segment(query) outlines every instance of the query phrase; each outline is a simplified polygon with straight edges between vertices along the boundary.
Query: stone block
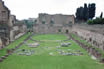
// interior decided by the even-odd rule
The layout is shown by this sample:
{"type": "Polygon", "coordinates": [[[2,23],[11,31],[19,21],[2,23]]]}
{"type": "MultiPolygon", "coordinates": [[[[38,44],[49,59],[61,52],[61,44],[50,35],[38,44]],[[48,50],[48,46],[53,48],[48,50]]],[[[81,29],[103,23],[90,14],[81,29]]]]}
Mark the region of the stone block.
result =
{"type": "Polygon", "coordinates": [[[5,57],[8,57],[9,55],[10,54],[6,54],[5,57]]]}
{"type": "Polygon", "coordinates": [[[5,56],[1,56],[2,59],[6,59],[6,57],[5,56]]]}
{"type": "Polygon", "coordinates": [[[0,58],[0,62],[4,61],[2,60],[4,59],[0,58]]]}

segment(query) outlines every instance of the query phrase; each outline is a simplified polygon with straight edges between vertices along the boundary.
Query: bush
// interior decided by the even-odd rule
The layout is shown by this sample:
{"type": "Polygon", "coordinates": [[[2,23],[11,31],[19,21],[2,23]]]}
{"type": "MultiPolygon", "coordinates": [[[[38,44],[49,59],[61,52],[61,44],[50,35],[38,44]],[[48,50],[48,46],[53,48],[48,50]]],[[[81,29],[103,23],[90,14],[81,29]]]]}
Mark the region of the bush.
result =
{"type": "Polygon", "coordinates": [[[94,23],[93,20],[88,20],[87,23],[89,24],[93,24],[94,23]]]}
{"type": "Polygon", "coordinates": [[[102,23],[102,19],[101,18],[97,18],[93,20],[94,24],[101,24],[102,23]]]}
{"type": "Polygon", "coordinates": [[[89,20],[86,22],[89,24],[104,24],[104,18],[95,18],[97,19],[89,20]]]}

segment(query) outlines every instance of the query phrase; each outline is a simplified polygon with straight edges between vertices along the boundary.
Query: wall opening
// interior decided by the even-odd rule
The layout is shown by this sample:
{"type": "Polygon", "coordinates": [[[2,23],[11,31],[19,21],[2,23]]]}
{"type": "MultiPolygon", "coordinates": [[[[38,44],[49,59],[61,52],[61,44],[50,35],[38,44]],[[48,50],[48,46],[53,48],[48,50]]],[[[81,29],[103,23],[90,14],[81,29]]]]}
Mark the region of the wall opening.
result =
{"type": "Polygon", "coordinates": [[[70,31],[66,30],[66,34],[70,33],[68,32],[70,31]]]}
{"type": "Polygon", "coordinates": [[[89,38],[90,43],[92,40],[92,38],[89,38]]]}
{"type": "Polygon", "coordinates": [[[61,32],[61,29],[58,29],[58,32],[61,32]]]}
{"type": "Polygon", "coordinates": [[[45,24],[45,21],[42,21],[42,24],[45,24]]]}

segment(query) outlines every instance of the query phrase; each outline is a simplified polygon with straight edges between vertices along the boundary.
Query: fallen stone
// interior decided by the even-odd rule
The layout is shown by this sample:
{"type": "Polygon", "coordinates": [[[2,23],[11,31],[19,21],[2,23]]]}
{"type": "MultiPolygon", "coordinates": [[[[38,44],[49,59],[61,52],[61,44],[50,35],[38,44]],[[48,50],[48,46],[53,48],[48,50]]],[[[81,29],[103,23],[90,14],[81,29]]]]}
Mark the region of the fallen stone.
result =
{"type": "Polygon", "coordinates": [[[4,61],[2,60],[4,59],[0,58],[0,62],[4,61]]]}
{"type": "Polygon", "coordinates": [[[5,57],[8,57],[9,55],[10,54],[6,54],[5,57]]]}
{"type": "Polygon", "coordinates": [[[56,46],[56,48],[60,48],[60,46],[56,46]]]}
{"type": "Polygon", "coordinates": [[[102,63],[104,63],[104,58],[99,61],[102,63]]]}
{"type": "Polygon", "coordinates": [[[26,56],[30,56],[32,54],[30,53],[26,53],[26,56]]]}
{"type": "Polygon", "coordinates": [[[63,47],[67,47],[72,44],[70,43],[61,43],[61,46],[63,47]]]}
{"type": "Polygon", "coordinates": [[[27,45],[30,47],[36,47],[40,45],[39,43],[32,43],[27,45]]]}
{"type": "Polygon", "coordinates": [[[26,55],[23,53],[18,53],[18,55],[26,55]]]}
{"type": "Polygon", "coordinates": [[[51,53],[50,51],[49,55],[53,55],[52,51],[51,53]]]}
{"type": "Polygon", "coordinates": [[[92,55],[91,58],[94,60],[98,59],[96,57],[92,55]]]}
{"type": "Polygon", "coordinates": [[[6,59],[6,57],[5,56],[1,56],[2,59],[6,59]]]}

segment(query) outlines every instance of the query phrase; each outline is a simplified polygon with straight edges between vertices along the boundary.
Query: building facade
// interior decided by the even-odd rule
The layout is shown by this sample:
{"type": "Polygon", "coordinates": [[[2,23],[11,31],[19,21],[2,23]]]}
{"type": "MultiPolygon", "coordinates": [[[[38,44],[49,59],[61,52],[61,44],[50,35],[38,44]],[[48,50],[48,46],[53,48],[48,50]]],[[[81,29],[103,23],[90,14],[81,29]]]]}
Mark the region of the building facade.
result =
{"type": "Polygon", "coordinates": [[[10,10],[5,6],[3,1],[1,0],[0,1],[0,49],[4,48],[6,46],[11,42],[15,40],[21,36],[26,33],[27,28],[23,21],[21,21],[17,20],[15,15],[11,15],[10,10]]]}
{"type": "Polygon", "coordinates": [[[39,16],[35,21],[35,23],[33,27],[33,31],[36,33],[42,33],[40,34],[51,33],[69,33],[69,32],[71,28],[74,23],[74,15],[69,15],[55,14],[56,15],[42,14],[43,13],[39,14],[39,16]]]}
{"type": "Polygon", "coordinates": [[[27,29],[27,28],[23,21],[19,21],[17,20],[15,15],[10,15],[9,23],[10,31],[10,42],[13,41],[18,38],[22,35],[25,34],[25,33],[27,29]]]}
{"type": "Polygon", "coordinates": [[[9,24],[8,26],[9,22],[8,24],[9,20],[10,10],[5,6],[3,1],[1,0],[0,1],[0,48],[4,47],[1,45],[7,45],[9,42],[9,38],[10,34],[9,30],[10,32],[9,24]]]}

